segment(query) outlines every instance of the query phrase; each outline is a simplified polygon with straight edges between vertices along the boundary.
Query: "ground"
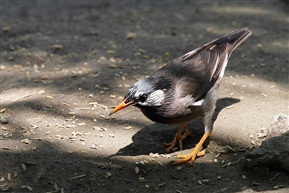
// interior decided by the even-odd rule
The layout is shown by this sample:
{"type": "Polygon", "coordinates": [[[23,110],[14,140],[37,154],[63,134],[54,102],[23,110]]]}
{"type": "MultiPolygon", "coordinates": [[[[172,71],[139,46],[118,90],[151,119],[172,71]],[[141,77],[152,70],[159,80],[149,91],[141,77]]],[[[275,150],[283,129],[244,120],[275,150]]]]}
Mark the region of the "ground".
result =
{"type": "Polygon", "coordinates": [[[1,111],[0,190],[10,192],[161,192],[169,193],[208,192],[289,192],[288,173],[279,169],[269,167],[247,169],[244,165],[245,155],[258,146],[267,138],[261,134],[270,127],[275,115],[279,113],[288,114],[288,1],[172,1],[164,2],[142,1],[27,1],[17,1],[1,0],[1,13],[1,111]],[[131,107],[109,117],[110,110],[121,101],[129,86],[139,79],[151,74],[165,63],[232,30],[248,27],[253,33],[250,38],[236,49],[231,57],[220,89],[215,116],[214,131],[207,143],[207,155],[197,159],[193,165],[185,164],[174,166],[172,162],[177,154],[189,152],[201,137],[203,130],[201,120],[193,120],[187,127],[193,134],[185,140],[183,152],[176,151],[167,154],[162,144],[172,140],[179,125],[163,125],[154,123],[146,119],[138,109],[131,107]]]}

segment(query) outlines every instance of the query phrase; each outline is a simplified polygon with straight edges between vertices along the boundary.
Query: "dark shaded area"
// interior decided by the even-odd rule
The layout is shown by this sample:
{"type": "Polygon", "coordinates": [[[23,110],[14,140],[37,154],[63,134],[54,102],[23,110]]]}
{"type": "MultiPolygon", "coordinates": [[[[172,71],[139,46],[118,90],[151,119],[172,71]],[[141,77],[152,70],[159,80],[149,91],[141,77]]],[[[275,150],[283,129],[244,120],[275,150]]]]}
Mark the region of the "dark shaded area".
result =
{"type": "MultiPolygon", "coordinates": [[[[180,125],[172,125],[156,124],[152,124],[154,125],[149,125],[137,132],[132,138],[133,142],[129,145],[120,149],[115,155],[127,155],[131,156],[142,155],[146,155],[152,153],[165,153],[166,149],[161,145],[164,143],[168,143],[172,141],[180,125]]],[[[191,131],[191,135],[184,141],[183,145],[183,149],[190,149],[194,147],[198,142],[202,136],[204,131],[203,130],[203,125],[201,119],[197,119],[188,123],[186,127],[188,129],[191,131]]],[[[216,105],[216,109],[213,116],[213,120],[215,121],[222,109],[235,103],[241,102],[239,99],[229,98],[222,98],[217,101],[216,105]]]]}

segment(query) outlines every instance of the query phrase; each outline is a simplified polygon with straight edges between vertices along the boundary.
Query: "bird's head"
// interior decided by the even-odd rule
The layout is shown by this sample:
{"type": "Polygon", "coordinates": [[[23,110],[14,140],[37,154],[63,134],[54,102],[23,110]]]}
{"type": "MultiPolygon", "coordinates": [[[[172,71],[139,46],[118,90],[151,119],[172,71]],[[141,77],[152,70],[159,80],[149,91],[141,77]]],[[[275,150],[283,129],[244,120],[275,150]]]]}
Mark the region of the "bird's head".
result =
{"type": "Polygon", "coordinates": [[[148,77],[143,79],[142,79],[137,82],[131,86],[128,92],[120,104],[114,108],[110,115],[114,113],[131,105],[133,105],[140,108],[145,107],[152,107],[161,106],[162,102],[165,98],[166,97],[166,93],[171,86],[171,84],[169,80],[161,77],[148,77]]]}

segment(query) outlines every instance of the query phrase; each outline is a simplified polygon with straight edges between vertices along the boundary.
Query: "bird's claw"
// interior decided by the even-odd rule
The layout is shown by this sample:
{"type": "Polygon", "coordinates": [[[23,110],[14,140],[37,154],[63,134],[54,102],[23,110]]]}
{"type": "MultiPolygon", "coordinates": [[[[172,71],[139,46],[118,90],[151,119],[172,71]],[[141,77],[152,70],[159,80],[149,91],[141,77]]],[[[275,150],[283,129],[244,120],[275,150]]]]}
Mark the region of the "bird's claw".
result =
{"type": "Polygon", "coordinates": [[[177,134],[174,139],[171,143],[164,143],[163,146],[168,147],[166,150],[166,152],[171,152],[174,147],[178,144],[180,150],[182,150],[183,147],[182,142],[184,139],[188,137],[191,133],[188,129],[183,135],[179,135],[177,134]]]}
{"type": "Polygon", "coordinates": [[[205,155],[206,151],[204,150],[198,152],[195,148],[191,151],[192,152],[186,155],[177,155],[177,158],[182,160],[178,160],[174,162],[174,165],[181,164],[179,163],[184,163],[188,161],[189,161],[190,164],[193,164],[196,158],[196,157],[200,157],[205,155]]]}

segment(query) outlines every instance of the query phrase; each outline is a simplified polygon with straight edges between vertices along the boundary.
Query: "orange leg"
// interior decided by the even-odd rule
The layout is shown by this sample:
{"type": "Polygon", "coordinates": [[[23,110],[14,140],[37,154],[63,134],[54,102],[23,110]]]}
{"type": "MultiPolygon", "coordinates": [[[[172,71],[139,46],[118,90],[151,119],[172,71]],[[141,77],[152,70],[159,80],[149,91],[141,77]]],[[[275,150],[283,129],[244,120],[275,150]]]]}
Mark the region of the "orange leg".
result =
{"type": "Polygon", "coordinates": [[[182,160],[178,160],[173,164],[177,164],[184,163],[190,160],[190,164],[192,164],[196,158],[196,157],[201,156],[203,156],[205,154],[205,150],[201,151],[201,149],[203,145],[203,144],[210,135],[211,133],[211,131],[208,131],[204,133],[204,134],[197,145],[196,146],[189,154],[185,155],[178,155],[177,157],[181,159],[182,160]]]}
{"type": "Polygon", "coordinates": [[[186,137],[190,135],[190,131],[186,131],[182,136],[182,133],[185,127],[186,123],[187,122],[184,122],[179,129],[176,134],[174,139],[171,143],[167,143],[163,144],[165,147],[169,147],[165,150],[168,152],[170,152],[177,144],[179,145],[179,149],[182,150],[182,142],[186,137]]]}

